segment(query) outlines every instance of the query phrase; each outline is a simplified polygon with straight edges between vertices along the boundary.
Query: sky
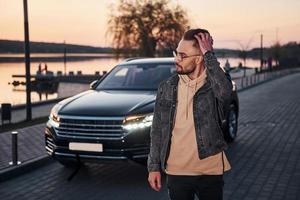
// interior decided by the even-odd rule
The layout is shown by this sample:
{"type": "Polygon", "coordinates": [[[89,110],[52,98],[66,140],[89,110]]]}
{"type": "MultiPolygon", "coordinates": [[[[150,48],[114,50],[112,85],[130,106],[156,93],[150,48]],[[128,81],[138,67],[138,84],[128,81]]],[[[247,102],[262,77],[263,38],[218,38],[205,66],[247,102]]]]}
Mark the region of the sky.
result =
{"type": "MultiPolygon", "coordinates": [[[[264,40],[264,46],[268,47],[278,41],[282,44],[292,41],[300,42],[300,0],[203,0],[171,0],[170,5],[172,7],[178,4],[186,10],[192,28],[204,28],[209,30],[214,39],[214,48],[249,49],[260,46],[260,35],[263,34],[264,40]]],[[[111,46],[111,38],[107,31],[107,21],[109,16],[112,12],[110,5],[115,5],[120,1],[114,0],[28,0],[30,40],[33,41],[52,42],[61,43],[65,41],[70,44],[77,44],[97,46],[111,46]]],[[[24,40],[23,0],[0,0],[0,39],[24,40]]]]}

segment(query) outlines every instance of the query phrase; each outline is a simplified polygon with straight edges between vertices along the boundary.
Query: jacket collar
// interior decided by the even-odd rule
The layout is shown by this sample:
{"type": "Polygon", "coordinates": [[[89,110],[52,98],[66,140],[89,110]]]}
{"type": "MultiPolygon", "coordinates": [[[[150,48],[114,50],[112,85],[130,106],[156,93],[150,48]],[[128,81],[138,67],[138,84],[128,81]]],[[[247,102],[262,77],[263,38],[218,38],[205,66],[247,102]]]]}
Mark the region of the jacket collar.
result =
{"type": "Polygon", "coordinates": [[[179,77],[177,73],[173,75],[167,80],[167,84],[168,83],[171,85],[177,85],[179,80],[179,77]]]}

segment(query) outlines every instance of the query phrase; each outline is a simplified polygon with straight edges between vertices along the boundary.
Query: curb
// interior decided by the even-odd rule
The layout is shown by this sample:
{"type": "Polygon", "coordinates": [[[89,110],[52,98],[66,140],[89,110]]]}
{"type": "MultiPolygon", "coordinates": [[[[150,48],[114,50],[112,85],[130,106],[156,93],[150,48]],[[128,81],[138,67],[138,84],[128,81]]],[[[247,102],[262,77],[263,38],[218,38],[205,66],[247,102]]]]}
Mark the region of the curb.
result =
{"type": "Polygon", "coordinates": [[[16,177],[22,175],[26,173],[34,170],[52,162],[53,160],[48,155],[44,155],[39,157],[38,157],[25,162],[18,166],[9,167],[5,168],[2,170],[0,170],[0,182],[3,182],[16,177]]]}
{"type": "MultiPolygon", "coordinates": [[[[38,106],[52,103],[56,103],[72,96],[68,96],[64,97],[61,97],[53,99],[46,100],[35,102],[30,103],[32,104],[32,107],[34,107],[38,106]]],[[[12,110],[18,110],[26,108],[26,104],[20,104],[16,105],[12,105],[12,110]]],[[[0,110],[1,112],[1,108],[0,110]]]]}

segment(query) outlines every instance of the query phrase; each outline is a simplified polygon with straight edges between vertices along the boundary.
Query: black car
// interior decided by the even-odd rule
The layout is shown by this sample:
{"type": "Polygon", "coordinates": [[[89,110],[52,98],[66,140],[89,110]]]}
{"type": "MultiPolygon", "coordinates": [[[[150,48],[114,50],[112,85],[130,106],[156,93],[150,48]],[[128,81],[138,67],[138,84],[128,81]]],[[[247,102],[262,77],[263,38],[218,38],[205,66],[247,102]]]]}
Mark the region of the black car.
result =
{"type": "MultiPolygon", "coordinates": [[[[66,166],[73,166],[76,160],[80,159],[80,161],[95,160],[105,161],[128,160],[139,162],[145,162],[149,153],[150,137],[150,131],[152,123],[156,94],[159,83],[176,72],[174,58],[141,58],[137,59],[129,59],[119,64],[103,77],[100,80],[92,82],[89,90],[64,100],[56,104],[52,109],[45,131],[45,147],[49,155],[61,163],[66,166]]],[[[227,125],[224,134],[225,139],[229,142],[233,141],[236,136],[237,131],[238,107],[238,98],[235,83],[233,82],[232,100],[230,106],[226,109],[227,125]]]]}

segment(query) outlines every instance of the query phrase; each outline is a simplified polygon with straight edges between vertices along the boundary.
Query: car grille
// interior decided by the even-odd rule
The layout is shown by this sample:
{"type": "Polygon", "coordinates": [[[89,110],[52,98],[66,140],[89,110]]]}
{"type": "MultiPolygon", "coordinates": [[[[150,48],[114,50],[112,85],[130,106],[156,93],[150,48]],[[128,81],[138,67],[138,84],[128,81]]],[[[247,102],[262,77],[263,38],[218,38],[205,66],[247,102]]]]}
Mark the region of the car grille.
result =
{"type": "Polygon", "coordinates": [[[52,154],[55,147],[55,145],[52,138],[46,136],[45,143],[46,141],[46,147],[45,147],[47,152],[51,155],[52,154]]]}
{"type": "Polygon", "coordinates": [[[64,137],[74,138],[95,139],[100,139],[119,140],[124,138],[124,132],[122,128],[123,118],[121,117],[69,117],[71,116],[66,117],[60,116],[59,127],[55,128],[57,135],[64,137]]]}

